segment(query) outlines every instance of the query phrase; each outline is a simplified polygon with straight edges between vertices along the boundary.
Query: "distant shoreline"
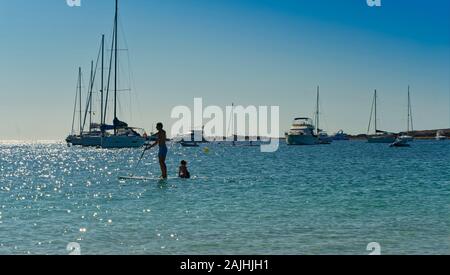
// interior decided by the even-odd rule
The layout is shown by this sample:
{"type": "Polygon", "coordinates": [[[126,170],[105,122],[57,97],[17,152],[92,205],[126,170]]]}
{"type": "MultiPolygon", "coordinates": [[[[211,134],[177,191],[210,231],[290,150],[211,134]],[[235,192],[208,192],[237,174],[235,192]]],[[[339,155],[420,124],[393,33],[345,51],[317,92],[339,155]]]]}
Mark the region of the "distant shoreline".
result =
{"type": "MultiPolygon", "coordinates": [[[[431,140],[436,138],[437,131],[441,131],[442,134],[447,137],[450,137],[450,129],[439,129],[435,130],[422,130],[412,131],[407,134],[410,135],[419,140],[431,140]]],[[[367,139],[367,134],[360,134],[358,135],[348,135],[348,137],[352,140],[363,140],[367,139]]],[[[399,134],[406,133],[404,132],[403,132],[399,134]]]]}
{"type": "MultiPolygon", "coordinates": [[[[409,135],[413,136],[416,140],[434,140],[438,131],[441,131],[442,134],[450,139],[450,128],[446,129],[428,130],[419,130],[410,132],[409,135]]],[[[36,143],[40,144],[65,143],[64,139],[59,140],[57,139],[53,140],[49,139],[35,140],[31,140],[3,139],[5,140],[0,139],[0,144],[7,144],[28,143],[32,143],[30,144],[36,143]]],[[[363,134],[353,135],[348,134],[349,140],[367,140],[367,134],[363,134]]],[[[271,138],[259,137],[257,138],[263,140],[267,140],[271,138]]],[[[285,140],[285,137],[279,137],[278,140],[285,140]]],[[[250,140],[249,137],[245,137],[245,140],[250,140]]],[[[225,142],[227,140],[225,136],[224,138],[225,142]]]]}

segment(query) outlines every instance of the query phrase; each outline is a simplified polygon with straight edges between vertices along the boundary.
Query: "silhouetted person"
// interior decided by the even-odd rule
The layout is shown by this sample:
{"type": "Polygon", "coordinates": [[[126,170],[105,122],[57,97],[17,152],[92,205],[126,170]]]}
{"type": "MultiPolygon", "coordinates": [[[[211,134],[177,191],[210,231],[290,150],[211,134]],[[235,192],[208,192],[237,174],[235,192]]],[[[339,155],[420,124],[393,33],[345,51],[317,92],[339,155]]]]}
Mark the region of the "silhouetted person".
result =
{"type": "Polygon", "coordinates": [[[159,162],[162,174],[161,178],[163,179],[167,179],[167,167],[165,162],[168,151],[168,149],[166,143],[166,137],[167,139],[166,133],[163,129],[163,124],[158,122],[157,127],[156,127],[158,131],[156,135],[156,141],[152,145],[147,147],[146,150],[148,150],[156,146],[157,145],[159,145],[159,154],[158,152],[159,162]]]}
{"type": "Polygon", "coordinates": [[[181,166],[179,168],[179,177],[184,179],[188,179],[190,178],[190,174],[187,168],[187,162],[183,160],[182,162],[181,160],[181,166]]]}

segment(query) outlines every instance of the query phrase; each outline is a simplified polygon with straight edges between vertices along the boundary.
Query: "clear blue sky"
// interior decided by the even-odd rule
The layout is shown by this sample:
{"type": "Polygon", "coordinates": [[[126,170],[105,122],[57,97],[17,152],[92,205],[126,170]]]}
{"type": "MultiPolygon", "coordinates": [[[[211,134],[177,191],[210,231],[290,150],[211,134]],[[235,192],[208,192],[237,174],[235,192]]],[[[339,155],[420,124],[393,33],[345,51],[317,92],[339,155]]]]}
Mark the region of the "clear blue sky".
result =
{"type": "MultiPolygon", "coordinates": [[[[450,126],[450,0],[382,0],[382,8],[369,8],[363,0],[121,0],[121,22],[128,46],[135,88],[132,96],[123,94],[123,109],[127,109],[126,101],[137,102],[131,118],[129,110],[121,115],[134,125],[150,129],[154,122],[162,121],[170,125],[170,111],[174,105],[193,105],[193,97],[203,97],[206,104],[224,106],[233,102],[244,105],[280,105],[282,131],[287,130],[293,117],[310,115],[314,112],[315,90],[317,85],[321,86],[322,126],[331,132],[342,128],[351,133],[364,133],[367,127],[373,91],[377,87],[380,97],[380,124],[383,129],[397,131],[406,128],[406,94],[408,83],[411,87],[416,129],[442,128],[450,126]]],[[[114,8],[114,0],[82,0],[81,8],[69,8],[64,0],[0,0],[0,139],[63,139],[70,130],[77,73],[77,67],[82,66],[87,77],[90,60],[96,57],[101,33],[111,36],[114,8]]],[[[122,61],[127,61],[126,54],[122,51],[122,61]]]]}

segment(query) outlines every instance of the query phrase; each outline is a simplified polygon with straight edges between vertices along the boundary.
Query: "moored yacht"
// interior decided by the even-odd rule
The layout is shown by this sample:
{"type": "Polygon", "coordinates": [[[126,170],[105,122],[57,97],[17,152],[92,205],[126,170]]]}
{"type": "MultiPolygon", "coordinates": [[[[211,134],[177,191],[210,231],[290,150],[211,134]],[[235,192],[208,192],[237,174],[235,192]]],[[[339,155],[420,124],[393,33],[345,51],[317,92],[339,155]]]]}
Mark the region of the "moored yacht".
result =
{"type": "Polygon", "coordinates": [[[403,141],[401,142],[406,143],[414,141],[414,138],[411,133],[412,132],[414,131],[413,120],[411,103],[410,92],[410,86],[408,86],[408,105],[407,124],[407,129],[406,133],[401,134],[397,139],[398,140],[403,141]]]}
{"type": "MultiPolygon", "coordinates": [[[[148,139],[147,135],[143,129],[133,127],[129,127],[127,123],[119,120],[117,112],[118,96],[118,65],[119,67],[118,57],[118,0],[116,0],[115,11],[113,36],[112,37],[112,48],[110,58],[109,74],[107,80],[107,85],[104,85],[104,65],[105,39],[103,34],[101,47],[97,61],[97,66],[101,57],[101,80],[100,101],[101,105],[100,110],[100,124],[92,124],[93,106],[93,90],[95,78],[95,72],[97,72],[97,67],[93,68],[93,61],[91,64],[91,77],[89,81],[89,93],[83,123],[82,120],[81,86],[81,69],[80,69],[75,110],[77,109],[77,101],[79,101],[80,125],[80,129],[78,134],[74,134],[73,125],[72,128],[72,134],[65,139],[69,144],[85,146],[96,146],[104,148],[131,148],[142,147],[148,139]],[[113,125],[107,125],[106,121],[108,109],[108,99],[110,95],[110,81],[114,73],[113,88],[111,92],[113,95],[113,125]],[[85,131],[84,128],[87,118],[89,112],[89,131],[85,131]],[[106,88],[106,96],[104,99],[104,91],[106,88]]],[[[75,111],[74,113],[74,122],[75,120],[75,111]]]]}
{"type": "Polygon", "coordinates": [[[375,90],[373,103],[372,106],[372,110],[369,123],[368,132],[367,138],[369,143],[391,143],[391,144],[396,141],[397,137],[395,134],[384,131],[378,130],[377,123],[377,90],[375,90]],[[374,119],[375,133],[370,135],[369,133],[370,131],[373,115],[374,115],[374,119]]]}
{"type": "Polygon", "coordinates": [[[319,138],[314,134],[315,128],[313,125],[312,119],[304,117],[295,119],[290,130],[286,135],[286,140],[288,145],[315,145],[319,144],[319,138]]]}
{"type": "Polygon", "coordinates": [[[113,133],[110,133],[104,130],[103,129],[103,134],[101,137],[101,147],[106,149],[119,148],[138,148],[144,146],[147,140],[145,131],[143,129],[132,127],[128,127],[128,125],[124,125],[122,126],[116,126],[113,133]]]}
{"type": "MultiPolygon", "coordinates": [[[[79,68],[76,97],[75,102],[72,124],[72,130],[70,135],[66,139],[67,144],[70,145],[88,147],[97,147],[101,146],[101,138],[102,134],[100,129],[100,125],[92,122],[92,89],[88,94],[88,104],[83,118],[82,105],[82,75],[81,68],[79,68]],[[80,114],[78,118],[79,122],[79,132],[75,134],[75,129],[74,129],[77,112],[80,114]],[[85,131],[84,129],[88,115],[88,109],[89,111],[89,129],[85,131]]],[[[93,81],[94,77],[91,69],[91,81],[93,81]]]]}
{"type": "Polygon", "coordinates": [[[333,138],[330,136],[329,136],[327,132],[319,128],[320,122],[320,106],[319,102],[320,94],[320,88],[318,85],[317,89],[317,93],[316,110],[315,116],[316,122],[316,134],[318,138],[319,142],[319,144],[330,144],[333,142],[333,138]]]}

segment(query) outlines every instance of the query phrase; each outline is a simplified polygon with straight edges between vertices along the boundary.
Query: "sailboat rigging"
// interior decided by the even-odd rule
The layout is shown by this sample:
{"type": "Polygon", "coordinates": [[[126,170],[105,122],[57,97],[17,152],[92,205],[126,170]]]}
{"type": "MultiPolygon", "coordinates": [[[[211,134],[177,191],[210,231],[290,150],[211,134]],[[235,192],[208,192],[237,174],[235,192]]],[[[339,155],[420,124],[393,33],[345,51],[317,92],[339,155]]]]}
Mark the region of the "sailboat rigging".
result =
{"type": "Polygon", "coordinates": [[[327,132],[321,129],[320,128],[320,105],[319,101],[320,97],[320,88],[321,87],[317,86],[317,94],[316,111],[315,115],[316,119],[316,134],[319,140],[319,143],[322,144],[331,144],[333,140],[333,138],[328,135],[327,132]]]}
{"type": "MultiPolygon", "coordinates": [[[[95,146],[105,148],[131,148],[142,147],[145,143],[147,139],[145,132],[143,129],[128,126],[126,122],[119,120],[117,111],[118,103],[118,94],[119,90],[118,85],[118,30],[119,6],[119,1],[115,0],[115,11],[113,32],[112,39],[112,49],[110,57],[110,63],[106,88],[106,96],[105,93],[104,79],[105,47],[105,36],[102,35],[100,50],[97,59],[96,65],[94,70],[94,61],[91,62],[91,75],[89,85],[88,96],[83,123],[81,123],[81,101],[80,102],[80,134],[76,138],[72,135],[66,139],[69,144],[87,146],[95,146]],[[98,124],[92,123],[93,107],[93,92],[97,69],[99,61],[101,60],[100,114],[100,120],[98,124]],[[113,94],[113,118],[112,125],[108,125],[106,122],[108,111],[108,102],[109,98],[112,73],[114,73],[113,94]],[[84,128],[89,114],[89,132],[84,133],[84,128]]],[[[81,100],[81,91],[79,96],[81,100]]]]}
{"type": "Polygon", "coordinates": [[[405,143],[410,142],[414,140],[414,137],[412,136],[412,132],[414,132],[413,118],[412,113],[412,109],[410,91],[410,86],[408,86],[408,95],[407,102],[408,100],[407,115],[407,129],[405,134],[401,135],[398,139],[403,142],[405,143]]]}
{"type": "Polygon", "coordinates": [[[377,90],[375,90],[374,95],[369,123],[367,137],[369,143],[392,143],[396,140],[396,136],[395,134],[384,131],[379,130],[378,128],[377,121],[378,117],[377,110],[377,90]],[[371,135],[370,134],[370,130],[372,122],[372,118],[374,118],[374,127],[375,133],[371,135]]]}

